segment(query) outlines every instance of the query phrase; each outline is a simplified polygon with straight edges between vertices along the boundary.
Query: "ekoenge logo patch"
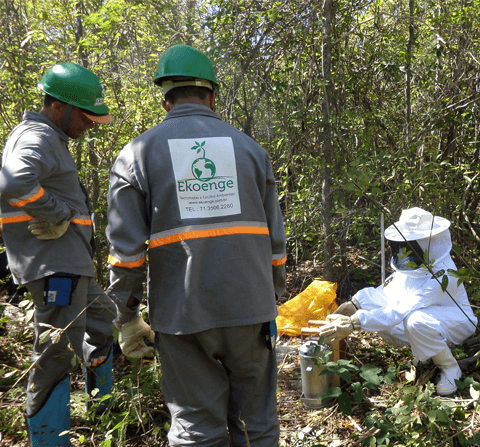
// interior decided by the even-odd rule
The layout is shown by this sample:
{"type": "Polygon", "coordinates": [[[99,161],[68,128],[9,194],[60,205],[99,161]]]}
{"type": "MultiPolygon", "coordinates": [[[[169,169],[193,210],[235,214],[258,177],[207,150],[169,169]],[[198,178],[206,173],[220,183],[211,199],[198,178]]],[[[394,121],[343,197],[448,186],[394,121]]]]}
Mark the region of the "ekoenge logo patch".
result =
{"type": "Polygon", "coordinates": [[[241,213],[241,207],[238,186],[235,153],[232,138],[228,137],[201,137],[203,138],[176,139],[168,140],[174,176],[176,184],[176,190],[179,209],[182,219],[199,218],[211,218],[241,213]]]}
{"type": "Polygon", "coordinates": [[[192,179],[177,180],[178,192],[212,192],[216,191],[221,192],[234,188],[234,181],[228,178],[232,176],[217,176],[217,168],[215,164],[211,159],[207,158],[205,149],[206,141],[199,142],[195,140],[195,145],[190,149],[196,151],[197,155],[201,155],[194,160],[191,166],[192,179]]]}
{"type": "Polygon", "coordinates": [[[204,147],[206,142],[199,143],[195,141],[196,144],[190,149],[196,150],[199,155],[203,150],[203,157],[198,158],[193,161],[191,169],[194,178],[202,182],[206,182],[214,178],[216,173],[216,167],[213,161],[207,158],[206,157],[205,151],[204,147]]]}

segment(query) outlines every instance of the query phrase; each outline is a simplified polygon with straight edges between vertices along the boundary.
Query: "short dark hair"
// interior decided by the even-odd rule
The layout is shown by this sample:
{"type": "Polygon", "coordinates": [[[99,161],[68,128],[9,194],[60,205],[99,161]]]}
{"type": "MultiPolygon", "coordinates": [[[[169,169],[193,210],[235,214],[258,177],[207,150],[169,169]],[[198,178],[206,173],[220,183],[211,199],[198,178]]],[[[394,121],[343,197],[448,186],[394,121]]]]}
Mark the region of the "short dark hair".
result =
{"type": "Polygon", "coordinates": [[[213,91],[205,87],[191,86],[185,86],[183,87],[177,87],[170,90],[165,94],[165,100],[173,104],[175,104],[180,99],[192,97],[197,97],[203,101],[207,98],[208,93],[213,91]]]}
{"type": "Polygon", "coordinates": [[[56,101],[58,101],[62,103],[66,103],[46,93],[44,97],[44,105],[45,107],[49,107],[56,101]]]}
{"type": "MultiPolygon", "coordinates": [[[[48,94],[45,94],[44,101],[44,106],[46,107],[50,107],[53,103],[57,101],[63,104],[69,104],[66,102],[58,99],[48,94]]],[[[91,115],[98,116],[102,116],[98,114],[83,108],[78,107],[82,112],[91,115]]]]}

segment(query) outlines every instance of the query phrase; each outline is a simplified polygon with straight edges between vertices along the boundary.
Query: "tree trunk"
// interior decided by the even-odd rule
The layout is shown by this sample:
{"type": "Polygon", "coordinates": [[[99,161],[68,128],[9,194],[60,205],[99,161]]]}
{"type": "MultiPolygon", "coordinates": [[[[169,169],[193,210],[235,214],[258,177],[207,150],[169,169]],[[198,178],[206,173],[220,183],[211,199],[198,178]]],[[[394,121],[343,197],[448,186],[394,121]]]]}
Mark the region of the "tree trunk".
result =
{"type": "MultiPolygon", "coordinates": [[[[93,141],[87,142],[88,163],[92,166],[91,171],[91,183],[85,185],[89,194],[90,203],[92,212],[96,209],[100,194],[100,185],[98,171],[94,166],[98,166],[98,157],[95,149],[95,145],[93,141]]],[[[79,44],[81,38],[83,38],[83,22],[81,16],[77,14],[76,21],[75,40],[78,47],[78,56],[83,66],[88,69],[88,58],[83,46],[79,44]]],[[[97,262],[96,267],[96,280],[100,278],[103,267],[103,263],[101,259],[99,259],[100,254],[97,250],[96,257],[97,262]]],[[[76,6],[78,14],[83,13],[83,2],[78,2],[76,6]]],[[[78,145],[78,151],[77,155],[78,159],[84,159],[81,155],[81,149],[78,145]]],[[[94,228],[98,228],[98,222],[94,222],[94,228]]]]}
{"type": "Polygon", "coordinates": [[[333,205],[331,193],[331,177],[332,151],[331,101],[333,90],[331,82],[331,64],[332,42],[331,34],[332,18],[332,0],[325,0],[324,9],[324,25],[322,55],[322,63],[324,87],[324,94],[322,106],[323,124],[320,133],[320,142],[323,148],[324,165],[322,189],[322,203],[323,225],[325,238],[324,245],[324,277],[328,280],[333,280],[333,269],[334,247],[332,236],[332,213],[333,205]]]}
{"type": "Polygon", "coordinates": [[[407,144],[409,145],[411,137],[411,93],[412,53],[413,44],[415,39],[414,30],[414,0],[409,0],[409,38],[407,44],[407,55],[406,72],[406,123],[407,127],[406,131],[407,135],[407,144]]]}

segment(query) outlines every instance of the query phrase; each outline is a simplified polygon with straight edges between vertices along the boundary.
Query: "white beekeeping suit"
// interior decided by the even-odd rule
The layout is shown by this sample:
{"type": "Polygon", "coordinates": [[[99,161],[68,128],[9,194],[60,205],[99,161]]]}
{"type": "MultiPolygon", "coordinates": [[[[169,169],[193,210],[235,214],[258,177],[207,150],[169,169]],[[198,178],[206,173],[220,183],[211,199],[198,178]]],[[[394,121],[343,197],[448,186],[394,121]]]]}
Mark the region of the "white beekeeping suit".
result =
{"type": "Polygon", "coordinates": [[[378,332],[384,340],[398,347],[409,344],[415,358],[422,362],[431,359],[442,370],[437,389],[438,395],[448,395],[456,391],[455,381],[461,378],[461,371],[447,344],[459,344],[475,332],[477,321],[470,306],[464,285],[457,285],[457,279],[449,275],[448,288],[443,292],[440,284],[443,274],[438,280],[432,277],[434,273],[457,269],[449,253],[452,247],[449,228],[451,222],[417,207],[402,211],[400,220],[386,230],[385,236],[389,241],[392,248],[392,257],[391,266],[395,272],[378,288],[365,288],[356,293],[351,302],[356,306],[355,313],[351,314],[352,304],[339,308],[339,315],[332,315],[332,324],[324,327],[323,332],[326,339],[334,340],[346,335],[355,329],[378,332]],[[432,272],[422,266],[425,252],[427,252],[432,272]]]}

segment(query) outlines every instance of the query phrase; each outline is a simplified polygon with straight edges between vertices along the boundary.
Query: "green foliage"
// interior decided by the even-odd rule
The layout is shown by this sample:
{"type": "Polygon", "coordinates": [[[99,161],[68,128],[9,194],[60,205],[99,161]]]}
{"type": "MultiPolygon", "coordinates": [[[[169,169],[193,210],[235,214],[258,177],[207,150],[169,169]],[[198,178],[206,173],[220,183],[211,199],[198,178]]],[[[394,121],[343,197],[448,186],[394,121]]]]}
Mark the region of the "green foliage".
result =
{"type": "MultiPolygon", "coordinates": [[[[177,1],[94,0],[42,2],[7,0],[0,4],[0,141],[4,142],[25,110],[39,110],[42,98],[35,86],[44,71],[59,60],[80,63],[98,74],[106,88],[106,101],[115,119],[114,124],[98,126],[82,139],[70,142],[70,148],[96,213],[97,277],[104,286],[107,282],[106,202],[110,168],[123,145],[164,119],[160,91],[151,82],[160,53],[172,44],[187,43],[207,52],[214,64],[220,84],[216,109],[224,119],[253,137],[269,152],[274,167],[288,238],[289,263],[295,266],[310,258],[319,266],[332,258],[341,273],[331,279],[339,283],[338,295],[342,294],[343,275],[365,285],[374,285],[377,277],[358,263],[359,256],[376,263],[380,246],[379,215],[384,212],[386,225],[396,221],[402,208],[417,205],[450,219],[453,238],[466,264],[437,274],[443,290],[464,283],[474,305],[480,306],[479,277],[474,266],[480,255],[477,247],[480,201],[478,81],[480,45],[479,1],[416,2],[413,18],[408,11],[408,2],[389,1],[334,2],[331,36],[326,35],[323,3],[268,0],[254,3],[243,0],[177,1]],[[333,41],[331,77],[326,79],[323,64],[327,37],[333,41]],[[332,153],[326,156],[322,133],[327,125],[331,126],[332,153]],[[408,50],[410,16],[413,21],[415,40],[408,50]],[[325,91],[330,87],[329,118],[325,118],[325,91]],[[407,72],[411,73],[409,101],[406,96],[407,72]],[[326,239],[333,241],[331,253],[323,250],[326,239]],[[330,221],[331,233],[326,235],[325,221],[330,221]],[[332,186],[328,192],[323,188],[328,180],[332,186]]],[[[409,401],[413,394],[400,387],[391,397],[408,401],[408,409],[388,413],[388,421],[370,416],[379,432],[368,441],[372,445],[415,442],[399,438],[414,426],[426,431],[426,421],[445,432],[452,427],[443,420],[445,414],[463,424],[458,413],[435,403],[427,388],[418,390],[424,400],[409,401]],[[406,420],[409,407],[418,412],[420,421],[406,420]]],[[[154,372],[139,368],[122,385],[135,391],[116,400],[116,407],[98,423],[99,443],[106,447],[116,435],[123,439],[132,431],[161,430],[151,422],[150,410],[138,409],[144,398],[155,409],[154,395],[138,383],[149,383],[150,374],[158,376],[157,365],[154,372]],[[129,398],[136,404],[128,407],[129,398]]],[[[379,387],[390,386],[396,371],[383,375],[373,367],[360,367],[341,362],[330,367],[346,380],[348,388],[330,390],[346,413],[379,387]]],[[[2,434],[19,433],[20,407],[13,405],[0,412],[2,434]]],[[[15,340],[24,343],[31,335],[32,303],[27,299],[20,303],[26,314],[14,333],[15,340]]],[[[0,379],[10,386],[22,376],[17,370],[5,370],[0,379]]],[[[53,328],[45,333],[45,343],[57,334],[53,328]]],[[[478,435],[464,439],[467,444],[479,443],[478,435]]],[[[321,435],[308,432],[298,442],[321,435]]],[[[9,392],[22,397],[18,387],[9,392]]],[[[425,266],[432,264],[426,252],[425,266]]],[[[8,323],[2,318],[0,329],[8,323]]],[[[473,382],[467,386],[478,390],[473,382]]],[[[86,445],[88,438],[78,440],[86,445]]]]}
{"type": "MultiPolygon", "coordinates": [[[[124,360],[127,365],[120,366],[122,360],[114,356],[114,376],[112,394],[96,400],[87,412],[86,403],[89,398],[82,386],[78,387],[73,384],[84,381],[83,368],[76,368],[71,374],[71,415],[72,423],[71,438],[77,440],[77,444],[88,446],[94,444],[100,447],[122,444],[136,436],[147,436],[150,442],[160,445],[166,445],[166,438],[169,416],[161,402],[161,391],[160,387],[161,371],[157,358],[150,361],[135,360],[132,365],[124,360]],[[110,399],[114,402],[100,418],[96,413],[99,404],[105,403],[110,399]],[[82,429],[76,429],[78,424],[83,427],[87,425],[90,432],[87,437],[82,429]]],[[[26,396],[25,387],[28,373],[32,365],[23,359],[29,358],[33,340],[30,314],[34,307],[28,293],[27,298],[20,303],[17,320],[7,317],[1,317],[1,325],[16,328],[8,332],[0,326],[2,341],[0,376],[0,432],[3,439],[10,437],[17,440],[26,438],[24,410],[26,396]]],[[[62,331],[51,327],[46,329],[41,338],[40,343],[55,343],[62,331]]],[[[76,367],[80,363],[78,358],[74,358],[72,366],[76,367]]],[[[0,301],[0,311],[3,312],[4,307],[0,301]]]]}
{"type": "Polygon", "coordinates": [[[470,376],[463,381],[456,381],[460,390],[469,389],[472,400],[469,404],[444,399],[434,394],[434,386],[431,382],[424,386],[415,386],[398,382],[398,372],[396,368],[390,367],[384,375],[382,369],[375,365],[367,364],[358,367],[350,361],[341,359],[336,362],[328,362],[325,355],[320,361],[325,367],[320,374],[338,373],[346,384],[346,388],[333,387],[321,396],[321,400],[337,399],[339,410],[346,415],[350,415],[354,405],[360,405],[364,400],[367,389],[370,395],[382,386],[389,387],[388,400],[378,406],[374,405],[364,421],[366,427],[372,434],[361,439],[363,446],[425,446],[436,445],[450,437],[457,438],[462,446],[476,443],[477,435],[469,431],[469,414],[475,414],[480,408],[480,384],[470,376]],[[354,377],[358,376],[360,380],[356,381],[354,377]]]}
{"type": "MultiPolygon", "coordinates": [[[[158,362],[155,358],[152,362],[145,363],[141,360],[136,360],[129,372],[123,375],[116,374],[115,377],[112,395],[106,395],[92,405],[88,411],[87,416],[95,426],[96,437],[99,447],[108,447],[126,442],[134,434],[148,435],[150,441],[160,445],[166,442],[166,434],[169,425],[158,425],[159,416],[168,421],[168,414],[159,405],[161,370],[158,362]],[[96,413],[98,405],[109,400],[112,397],[113,403],[99,419],[96,413]]],[[[77,406],[79,414],[84,414],[85,394],[80,391],[77,398],[77,406]]],[[[79,439],[80,445],[89,445],[89,439],[79,439]]]]}
{"type": "MultiPolygon", "coordinates": [[[[363,389],[377,390],[381,383],[391,384],[396,375],[396,369],[390,368],[385,376],[379,375],[382,371],[379,367],[369,364],[363,365],[359,368],[350,361],[341,359],[336,362],[322,360],[325,367],[320,374],[322,375],[331,373],[339,375],[347,384],[347,388],[343,390],[339,387],[333,387],[321,396],[322,401],[337,397],[339,406],[341,412],[348,415],[352,412],[352,404],[351,397],[353,397],[356,404],[360,404],[363,399],[363,389]],[[352,375],[358,373],[363,382],[352,380],[352,375]]],[[[325,352],[331,354],[330,350],[325,352]]]]}
{"type": "MultiPolygon", "coordinates": [[[[26,436],[24,426],[24,412],[22,406],[17,404],[18,405],[11,405],[7,406],[1,405],[0,410],[0,433],[2,433],[2,437],[14,436],[23,440],[26,436]]],[[[24,397],[24,393],[19,390],[16,390],[10,394],[13,401],[20,400],[24,397]]],[[[3,385],[4,381],[2,379],[2,374],[0,374],[0,379],[3,385]]]]}
{"type": "MultiPolygon", "coordinates": [[[[434,385],[430,383],[424,387],[418,386],[404,386],[400,384],[397,391],[393,394],[389,401],[392,406],[388,406],[382,414],[375,412],[370,412],[365,421],[367,428],[376,428],[375,434],[364,441],[364,445],[378,446],[383,445],[410,446],[421,446],[436,445],[448,438],[457,438],[462,446],[469,445],[476,435],[468,439],[461,428],[467,430],[469,422],[467,411],[468,407],[450,400],[446,400],[434,395],[434,385]]],[[[469,407],[475,412],[478,403],[473,402],[469,407]]],[[[467,381],[474,380],[468,377],[467,381]]]]}
{"type": "MultiPolygon", "coordinates": [[[[97,275],[102,285],[107,283],[106,198],[109,170],[121,148],[133,138],[161,121],[165,113],[160,105],[161,91],[151,83],[160,53],[173,43],[187,43],[206,51],[213,61],[220,84],[216,109],[223,118],[260,142],[271,153],[288,234],[288,247],[294,262],[311,259],[320,265],[331,258],[347,278],[353,268],[346,246],[379,248],[379,238],[364,230],[366,221],[378,226],[380,212],[384,212],[387,225],[397,219],[401,209],[415,204],[452,220],[453,237],[472,253],[475,247],[480,196],[480,183],[476,168],[479,156],[478,132],[479,120],[476,77],[480,42],[477,2],[415,2],[413,46],[408,47],[410,19],[407,2],[359,2],[353,5],[335,2],[330,36],[326,36],[323,4],[269,1],[257,3],[224,0],[164,2],[122,0],[42,3],[7,0],[0,7],[0,53],[4,62],[0,67],[0,142],[4,141],[25,110],[39,110],[41,97],[35,86],[44,71],[59,60],[81,63],[96,72],[106,87],[106,101],[116,122],[98,126],[85,137],[69,144],[96,211],[97,275]],[[330,78],[326,79],[323,65],[326,38],[332,39],[330,78]],[[322,132],[330,125],[332,153],[326,155],[322,132]],[[325,93],[331,86],[329,119],[325,114],[325,93]],[[407,71],[411,73],[409,98],[405,97],[407,71]],[[332,242],[327,251],[323,243],[332,242]]],[[[341,295],[343,278],[328,278],[338,282],[341,295]]],[[[474,277],[457,278],[468,284],[474,277]]]]}

